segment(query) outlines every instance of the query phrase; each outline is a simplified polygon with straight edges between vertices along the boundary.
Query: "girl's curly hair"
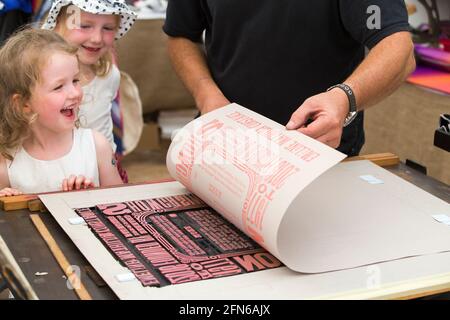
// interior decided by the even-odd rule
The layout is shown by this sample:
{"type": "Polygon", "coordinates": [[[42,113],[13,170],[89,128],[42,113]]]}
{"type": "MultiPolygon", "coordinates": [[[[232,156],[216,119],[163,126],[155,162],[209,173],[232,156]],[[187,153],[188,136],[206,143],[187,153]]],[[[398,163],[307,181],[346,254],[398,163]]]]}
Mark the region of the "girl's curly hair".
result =
{"type": "Polygon", "coordinates": [[[13,154],[17,149],[30,134],[30,125],[36,118],[36,114],[24,113],[24,104],[30,100],[34,87],[41,79],[42,68],[46,65],[48,59],[56,50],[65,53],[76,56],[77,48],[70,45],[59,35],[55,32],[47,30],[34,29],[27,27],[11,36],[6,42],[0,50],[0,153],[5,159],[13,160],[13,154]]]}

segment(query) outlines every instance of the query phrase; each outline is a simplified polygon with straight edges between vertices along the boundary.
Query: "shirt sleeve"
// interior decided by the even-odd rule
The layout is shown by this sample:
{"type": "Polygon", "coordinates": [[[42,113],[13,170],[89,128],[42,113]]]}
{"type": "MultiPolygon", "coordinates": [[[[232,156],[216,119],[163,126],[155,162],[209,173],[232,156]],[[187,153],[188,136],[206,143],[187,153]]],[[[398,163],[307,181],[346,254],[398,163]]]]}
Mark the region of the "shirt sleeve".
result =
{"type": "Polygon", "coordinates": [[[206,27],[206,19],[202,4],[202,0],[169,0],[166,15],[166,19],[162,30],[168,35],[174,37],[183,37],[195,42],[202,42],[202,34],[206,27]]]}
{"type": "Polygon", "coordinates": [[[345,28],[355,40],[371,49],[380,41],[386,37],[400,31],[410,31],[407,12],[404,0],[340,0],[339,3],[342,22],[345,28]]]}

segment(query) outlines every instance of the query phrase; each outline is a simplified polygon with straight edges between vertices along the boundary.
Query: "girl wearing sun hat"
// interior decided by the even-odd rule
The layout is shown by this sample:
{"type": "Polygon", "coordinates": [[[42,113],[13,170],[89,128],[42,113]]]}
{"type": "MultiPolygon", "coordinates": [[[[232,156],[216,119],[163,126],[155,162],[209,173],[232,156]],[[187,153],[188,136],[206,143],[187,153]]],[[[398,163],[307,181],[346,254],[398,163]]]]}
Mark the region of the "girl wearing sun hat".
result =
{"type": "Polygon", "coordinates": [[[69,5],[73,5],[83,11],[94,14],[103,15],[113,15],[120,16],[120,22],[117,27],[115,39],[121,38],[131,27],[134,23],[137,17],[136,13],[131,10],[123,0],[55,0],[53,3],[46,20],[41,28],[53,30],[61,19],[60,15],[63,8],[67,8],[69,5]]]}
{"type": "MultiPolygon", "coordinates": [[[[113,57],[112,53],[115,40],[119,39],[127,33],[135,22],[137,16],[127,5],[123,0],[55,0],[41,28],[53,30],[62,35],[67,42],[78,47],[78,55],[80,66],[80,76],[84,97],[79,113],[81,126],[94,129],[100,132],[110,141],[112,148],[116,152],[117,147],[114,141],[113,131],[112,106],[118,92],[120,81],[120,70],[112,63],[113,57]]],[[[118,166],[122,179],[127,182],[126,172],[122,169],[119,162],[118,166]]]]}

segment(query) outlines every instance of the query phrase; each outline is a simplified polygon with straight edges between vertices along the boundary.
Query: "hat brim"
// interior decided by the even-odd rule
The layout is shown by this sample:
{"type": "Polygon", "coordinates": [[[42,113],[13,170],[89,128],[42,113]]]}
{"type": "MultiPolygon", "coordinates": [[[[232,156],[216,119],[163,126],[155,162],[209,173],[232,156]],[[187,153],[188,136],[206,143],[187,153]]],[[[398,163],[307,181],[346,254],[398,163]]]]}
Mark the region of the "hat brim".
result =
{"type": "Polygon", "coordinates": [[[121,16],[120,23],[114,39],[119,39],[129,31],[137,18],[137,14],[133,11],[123,2],[111,0],[58,0],[53,3],[46,20],[42,27],[44,29],[53,30],[56,26],[57,22],[57,18],[60,13],[62,8],[72,4],[83,11],[94,14],[117,15],[121,16]]]}

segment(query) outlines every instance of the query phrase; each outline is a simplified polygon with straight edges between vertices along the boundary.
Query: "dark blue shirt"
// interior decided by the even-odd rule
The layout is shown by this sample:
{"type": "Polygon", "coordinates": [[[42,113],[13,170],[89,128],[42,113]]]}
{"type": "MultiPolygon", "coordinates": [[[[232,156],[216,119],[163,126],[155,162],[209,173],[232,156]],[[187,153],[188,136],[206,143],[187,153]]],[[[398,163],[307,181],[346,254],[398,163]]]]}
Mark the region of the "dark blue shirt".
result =
{"type": "MultiPolygon", "coordinates": [[[[208,65],[214,79],[226,97],[231,101],[253,110],[284,125],[288,122],[293,112],[309,97],[324,91],[332,85],[343,82],[355,69],[365,57],[365,48],[371,48],[384,38],[396,32],[409,30],[407,12],[403,0],[316,0],[312,1],[292,0],[169,0],[166,20],[163,30],[170,36],[187,38],[195,42],[201,42],[204,30],[208,65]],[[374,11],[368,9],[375,4],[379,10],[379,29],[374,18],[374,11]]],[[[363,114],[361,111],[359,117],[349,126],[344,129],[339,150],[350,155],[357,155],[364,142],[363,114]]]]}

